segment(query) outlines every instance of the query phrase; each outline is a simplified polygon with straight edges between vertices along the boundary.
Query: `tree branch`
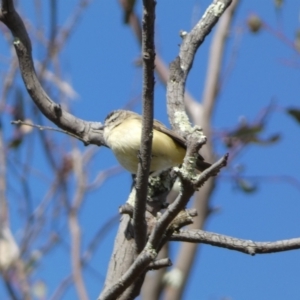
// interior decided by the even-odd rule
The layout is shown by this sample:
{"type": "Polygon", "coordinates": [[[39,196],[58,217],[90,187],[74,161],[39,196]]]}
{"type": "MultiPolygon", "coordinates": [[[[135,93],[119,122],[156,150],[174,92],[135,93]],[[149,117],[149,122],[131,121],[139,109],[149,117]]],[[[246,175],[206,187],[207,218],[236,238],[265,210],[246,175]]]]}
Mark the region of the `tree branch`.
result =
{"type": "MultiPolygon", "coordinates": [[[[169,205],[169,206],[157,222],[149,238],[148,243],[158,252],[162,245],[161,241],[166,234],[166,230],[171,223],[180,212],[180,211],[184,209],[191,197],[194,192],[195,187],[193,183],[189,177],[184,177],[182,174],[187,174],[186,170],[181,171],[182,191],[172,204],[169,205]]],[[[197,184],[202,185],[211,175],[219,170],[224,166],[227,160],[227,155],[220,160],[214,164],[208,169],[207,173],[203,172],[198,179],[197,184]]]]}
{"type": "MultiPolygon", "coordinates": [[[[166,64],[163,60],[158,53],[156,53],[155,60],[155,69],[159,79],[160,79],[162,83],[166,85],[169,77],[169,70],[166,64]]],[[[129,24],[130,25],[136,37],[139,44],[141,45],[142,41],[142,30],[140,24],[140,20],[138,16],[135,12],[134,10],[130,13],[129,24]]],[[[199,105],[193,97],[187,92],[185,94],[185,99],[186,103],[190,106],[193,106],[193,108],[198,108],[199,105]]],[[[119,0],[120,3],[124,11],[124,13],[126,12],[126,8],[127,0],[119,0]]]]}
{"type": "Polygon", "coordinates": [[[141,274],[145,272],[149,265],[156,257],[156,253],[153,248],[149,247],[145,247],[143,251],[139,255],[129,269],[119,278],[117,282],[103,291],[97,300],[112,300],[117,299],[118,296],[122,294],[128,286],[134,282],[141,274]]]}
{"type": "Polygon", "coordinates": [[[88,144],[105,145],[101,128],[102,124],[95,122],[88,122],[76,117],[64,110],[50,98],[42,87],[37,77],[33,62],[31,43],[24,24],[20,16],[15,10],[12,0],[2,0],[0,11],[0,19],[11,31],[14,38],[14,45],[18,58],[22,77],[27,90],[29,94],[39,109],[47,118],[61,128],[70,132],[81,140],[83,140],[86,145],[88,144]]]}
{"type": "Polygon", "coordinates": [[[149,264],[149,270],[158,270],[162,268],[169,267],[173,264],[172,263],[170,259],[168,258],[162,258],[164,259],[160,259],[156,260],[149,264]]]}
{"type": "MultiPolygon", "coordinates": [[[[215,157],[212,142],[211,117],[216,106],[216,99],[210,98],[211,103],[206,99],[207,95],[217,97],[221,88],[213,86],[214,83],[219,85],[220,69],[223,63],[223,54],[228,37],[228,32],[233,19],[234,13],[239,2],[238,0],[233,0],[220,20],[215,30],[213,35],[209,54],[205,85],[201,103],[189,102],[186,101],[186,107],[187,111],[190,116],[193,123],[202,127],[207,139],[206,145],[201,149],[201,153],[208,162],[214,161],[215,157]]],[[[167,285],[166,289],[165,300],[177,300],[181,299],[192,268],[200,245],[189,243],[181,243],[179,252],[174,264],[174,269],[180,271],[182,276],[182,280],[180,285],[167,285]]],[[[200,191],[195,194],[193,206],[198,210],[198,218],[195,218],[193,223],[189,228],[199,229],[203,227],[209,214],[209,202],[215,187],[215,177],[209,180],[201,189],[200,191]]]]}
{"type": "Polygon", "coordinates": [[[78,218],[79,211],[86,191],[86,178],[83,163],[83,159],[78,149],[74,149],[72,154],[73,158],[74,174],[77,182],[76,183],[77,188],[74,195],[73,201],[68,210],[68,220],[71,239],[71,258],[72,272],[73,278],[79,299],[83,300],[87,300],[89,298],[84,281],[82,272],[81,249],[81,230],[78,218]]]}
{"type": "Polygon", "coordinates": [[[190,33],[182,32],[181,36],[183,40],[180,49],[179,56],[170,64],[170,75],[167,87],[167,98],[169,119],[173,129],[186,136],[190,129],[190,125],[187,117],[185,113],[184,102],[185,83],[190,69],[191,69],[196,52],[200,45],[204,42],[205,38],[210,32],[217,22],[219,18],[230,4],[232,0],[215,0],[208,8],[201,19],[191,31],[190,33]]]}
{"type": "Polygon", "coordinates": [[[208,65],[209,67],[207,71],[206,78],[205,87],[202,98],[203,100],[203,106],[206,118],[211,118],[219,90],[220,86],[220,75],[224,52],[225,43],[233,16],[237,7],[239,0],[233,0],[232,3],[220,21],[219,25],[213,37],[212,42],[210,48],[210,52],[208,65]]]}
{"type": "Polygon", "coordinates": [[[300,249],[300,238],[297,238],[285,240],[281,240],[273,242],[255,242],[251,240],[245,240],[223,235],[210,232],[206,232],[201,230],[195,229],[189,230],[182,230],[179,232],[172,235],[170,239],[172,241],[180,241],[192,243],[198,243],[207,244],[219,247],[233,250],[252,255],[259,254],[263,254],[279,252],[300,249]]]}
{"type": "Polygon", "coordinates": [[[134,229],[134,236],[137,254],[141,252],[146,244],[147,233],[147,228],[145,220],[146,202],[147,196],[149,171],[150,167],[153,131],[153,109],[154,87],[155,82],[154,77],[154,61],[155,57],[154,34],[155,6],[157,1],[153,0],[144,0],[143,3],[144,7],[143,22],[142,45],[144,73],[143,92],[143,108],[142,131],[140,153],[140,162],[138,168],[136,186],[135,184],[136,192],[136,200],[134,206],[133,223],[134,229]]]}

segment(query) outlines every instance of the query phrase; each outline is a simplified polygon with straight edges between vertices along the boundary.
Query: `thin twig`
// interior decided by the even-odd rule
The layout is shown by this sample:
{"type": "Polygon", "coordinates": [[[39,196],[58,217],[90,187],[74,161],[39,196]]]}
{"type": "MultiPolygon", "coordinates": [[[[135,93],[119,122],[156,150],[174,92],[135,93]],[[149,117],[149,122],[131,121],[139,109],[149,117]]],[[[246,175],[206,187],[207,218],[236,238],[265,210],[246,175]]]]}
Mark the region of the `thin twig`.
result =
{"type": "Polygon", "coordinates": [[[239,0],[233,0],[232,3],[220,21],[219,25],[215,34],[214,34],[212,42],[210,48],[210,52],[208,64],[209,68],[207,70],[205,86],[202,97],[203,101],[203,106],[206,118],[210,119],[212,115],[213,111],[215,107],[215,102],[220,91],[220,76],[223,58],[224,53],[225,43],[235,10],[238,4],[239,0]]]}
{"type": "Polygon", "coordinates": [[[89,299],[82,275],[81,249],[81,230],[78,218],[78,213],[80,209],[85,193],[86,183],[86,177],[84,173],[85,172],[84,168],[82,164],[82,158],[80,153],[78,149],[73,149],[73,167],[77,182],[76,186],[77,188],[74,195],[73,202],[68,212],[68,216],[69,226],[71,237],[71,256],[73,272],[73,277],[75,285],[79,298],[85,300],[89,299]]]}
{"type": "Polygon", "coordinates": [[[189,230],[182,230],[179,232],[172,235],[170,239],[172,241],[180,241],[192,243],[198,243],[207,244],[219,247],[238,251],[244,253],[252,255],[259,254],[264,254],[300,249],[300,238],[296,238],[285,240],[281,240],[273,242],[255,242],[251,240],[245,240],[223,235],[219,234],[196,229],[189,230]]]}
{"type": "Polygon", "coordinates": [[[54,131],[66,134],[82,141],[84,141],[81,137],[71,133],[71,132],[57,128],[47,126],[37,125],[39,124],[34,124],[27,122],[19,120],[15,121],[11,121],[11,124],[16,125],[23,125],[28,126],[39,129],[39,130],[44,131],[42,130],[47,130],[54,131]]]}

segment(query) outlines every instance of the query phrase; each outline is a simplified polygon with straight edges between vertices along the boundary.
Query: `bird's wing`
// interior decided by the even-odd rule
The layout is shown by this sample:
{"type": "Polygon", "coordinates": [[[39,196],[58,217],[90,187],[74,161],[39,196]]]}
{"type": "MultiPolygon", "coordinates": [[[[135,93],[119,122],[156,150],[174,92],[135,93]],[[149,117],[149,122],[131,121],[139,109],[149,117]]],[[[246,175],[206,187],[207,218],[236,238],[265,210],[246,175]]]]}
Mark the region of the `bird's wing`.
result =
{"type": "MultiPolygon", "coordinates": [[[[183,147],[186,149],[186,140],[175,132],[175,131],[172,130],[167,128],[164,124],[156,120],[154,120],[153,127],[155,129],[166,134],[172,138],[177,142],[183,147]]],[[[202,165],[202,162],[204,162],[204,159],[199,153],[198,158],[199,164],[202,165]]],[[[200,170],[203,170],[209,167],[211,165],[208,163],[204,163],[207,164],[207,165],[200,167],[200,170]]]]}
{"type": "Polygon", "coordinates": [[[169,129],[162,123],[154,119],[153,128],[161,132],[166,134],[172,138],[183,147],[186,148],[186,140],[175,132],[175,131],[169,129]]]}

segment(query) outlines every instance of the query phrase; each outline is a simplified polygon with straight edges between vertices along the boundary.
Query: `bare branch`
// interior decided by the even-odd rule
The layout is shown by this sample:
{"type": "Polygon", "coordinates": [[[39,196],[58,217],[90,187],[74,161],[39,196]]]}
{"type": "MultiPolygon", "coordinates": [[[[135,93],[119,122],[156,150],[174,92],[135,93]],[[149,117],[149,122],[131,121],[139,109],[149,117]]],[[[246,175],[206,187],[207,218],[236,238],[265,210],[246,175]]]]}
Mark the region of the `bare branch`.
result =
{"type": "Polygon", "coordinates": [[[227,165],[228,158],[228,154],[226,154],[210,167],[202,172],[194,182],[195,187],[199,188],[200,187],[212,176],[218,173],[221,169],[227,165]]]}
{"type": "MultiPolygon", "coordinates": [[[[100,228],[92,239],[92,241],[91,241],[82,255],[81,262],[81,266],[82,268],[86,267],[86,266],[90,260],[93,254],[98,248],[98,247],[107,231],[119,220],[119,215],[116,215],[110,219],[100,228]]],[[[70,286],[73,282],[74,277],[71,274],[67,276],[62,280],[57,288],[49,299],[52,300],[57,300],[62,298],[62,296],[70,286]]]]}
{"type": "Polygon", "coordinates": [[[194,157],[206,140],[202,132],[196,127],[192,130],[184,108],[184,96],[186,79],[193,62],[194,57],[197,50],[218,20],[221,15],[232,1],[215,1],[209,7],[202,18],[190,33],[182,32],[183,41],[180,50],[179,56],[174,60],[170,66],[170,75],[167,87],[168,112],[170,121],[172,128],[187,138],[187,152],[184,161],[183,167],[179,174],[181,178],[182,186],[182,192],[173,203],[166,211],[158,222],[149,239],[153,243],[154,247],[157,245],[159,237],[164,231],[165,223],[170,222],[187,203],[194,192],[192,186],[192,182],[196,183],[195,186],[201,186],[208,178],[212,176],[214,171],[218,172],[227,160],[226,156],[219,166],[215,165],[206,173],[201,174],[197,180],[193,172],[195,161],[194,157]]]}
{"type": "Polygon", "coordinates": [[[17,294],[13,288],[12,280],[5,274],[3,274],[4,285],[9,295],[12,300],[19,300],[19,297],[18,299],[17,294]]]}
{"type": "Polygon", "coordinates": [[[174,233],[169,240],[176,241],[181,241],[193,243],[198,243],[207,244],[219,247],[238,251],[244,253],[252,255],[259,254],[264,254],[300,249],[300,238],[297,238],[285,240],[281,240],[273,242],[255,242],[251,240],[245,240],[219,234],[204,231],[195,229],[189,230],[182,230],[178,233],[174,233]]]}
{"type": "Polygon", "coordinates": [[[152,231],[151,235],[150,235],[148,243],[152,245],[154,249],[158,249],[161,245],[161,241],[164,236],[166,230],[169,225],[175,218],[179,213],[180,211],[184,209],[194,191],[193,185],[188,183],[185,187],[182,192],[177,198],[166,210],[157,222],[157,223],[153,230],[152,231]]]}
{"type": "Polygon", "coordinates": [[[49,298],[49,300],[58,300],[62,299],[62,297],[66,290],[70,285],[72,283],[72,279],[73,279],[72,275],[69,275],[62,280],[61,281],[58,287],[54,292],[49,298]]]}
{"type": "Polygon", "coordinates": [[[72,205],[68,212],[68,216],[69,226],[71,238],[71,254],[73,277],[75,285],[79,298],[80,299],[85,300],[89,299],[84,282],[82,274],[81,249],[81,230],[78,218],[78,213],[83,200],[86,188],[86,177],[84,173],[84,167],[83,167],[81,154],[80,154],[78,149],[74,149],[72,155],[73,153],[73,158],[74,172],[77,180],[76,189],[72,205]]]}
{"type": "MultiPolygon", "coordinates": [[[[163,60],[158,53],[156,53],[155,58],[155,69],[159,79],[160,79],[162,83],[166,85],[169,77],[169,70],[166,64],[163,60]]],[[[140,24],[140,20],[137,14],[133,11],[132,10],[130,16],[129,20],[129,24],[131,27],[140,45],[142,42],[142,29],[140,24]]],[[[196,109],[199,105],[191,95],[187,92],[185,94],[185,99],[186,103],[190,106],[193,106],[194,110],[193,111],[197,110],[198,112],[198,109],[196,109]]],[[[125,14],[126,11],[126,4],[127,0],[119,0],[120,3],[124,11],[125,14]]]]}
{"type": "Polygon", "coordinates": [[[143,108],[142,131],[140,153],[140,161],[138,167],[136,187],[136,200],[134,206],[134,212],[133,216],[134,224],[134,235],[137,253],[140,253],[146,244],[146,234],[147,230],[146,225],[145,218],[147,191],[149,172],[151,160],[152,139],[153,133],[153,110],[154,88],[155,81],[154,80],[154,61],[155,57],[154,34],[155,6],[157,1],[153,0],[144,0],[143,3],[144,7],[143,22],[142,45],[144,73],[143,92],[143,108]]]}
{"type": "MultiPolygon", "coordinates": [[[[217,62],[222,66],[222,61],[224,48],[228,35],[228,28],[232,22],[234,9],[240,1],[234,0],[223,15],[215,30],[215,33],[213,37],[207,70],[207,76],[211,79],[204,84],[206,84],[204,89],[206,94],[217,96],[217,94],[213,91],[218,88],[213,86],[213,83],[219,83],[219,75],[220,71],[217,62]],[[214,48],[218,46],[221,49],[214,48]]],[[[182,298],[183,292],[189,279],[189,275],[194,264],[195,257],[197,253],[198,244],[185,243],[181,243],[179,252],[174,264],[174,268],[182,273],[182,281],[180,285],[169,285],[166,289],[165,300],[178,300],[182,298]]],[[[186,101],[186,108],[194,124],[200,125],[207,138],[207,143],[201,150],[202,155],[210,162],[215,160],[211,134],[211,112],[205,110],[213,111],[217,102],[213,99],[209,106],[205,99],[202,99],[203,106],[197,103],[189,101],[186,101]]],[[[210,198],[215,186],[215,181],[212,177],[201,189],[200,191],[195,194],[194,205],[199,215],[189,227],[199,229],[203,227],[209,213],[209,204],[210,198]]],[[[201,30],[199,26],[197,30],[201,30]]],[[[197,23],[200,25],[201,21],[197,23]]]]}
{"type": "MultiPolygon", "coordinates": [[[[171,223],[180,212],[184,209],[191,197],[194,192],[194,185],[192,181],[189,176],[187,177],[183,174],[190,174],[185,170],[179,170],[180,174],[182,183],[182,191],[180,195],[176,199],[166,210],[157,222],[149,238],[148,244],[149,242],[157,252],[162,245],[161,242],[166,240],[162,237],[166,237],[166,230],[171,223]]],[[[197,182],[197,186],[203,185],[206,180],[214,173],[218,170],[223,167],[227,160],[227,155],[223,158],[214,164],[208,169],[201,174],[197,182]]],[[[169,232],[170,235],[173,232],[169,232]]],[[[175,228],[172,229],[175,230],[175,228]]]]}
{"type": "Polygon", "coordinates": [[[198,48],[203,42],[205,38],[210,32],[222,14],[230,4],[232,0],[215,0],[208,8],[201,19],[191,31],[190,33],[182,32],[181,36],[183,40],[180,49],[179,56],[170,64],[170,75],[167,87],[167,98],[169,119],[173,129],[181,133],[182,133],[185,137],[190,130],[190,125],[184,109],[184,96],[186,79],[190,69],[191,69],[195,54],[198,48]]]}
{"type": "Polygon", "coordinates": [[[8,93],[13,87],[13,84],[17,73],[18,67],[17,57],[13,56],[9,64],[9,68],[4,77],[0,99],[0,110],[4,109],[5,104],[8,93]]]}
{"type": "Polygon", "coordinates": [[[149,268],[149,270],[159,270],[159,269],[171,266],[172,264],[171,260],[168,258],[163,258],[165,259],[160,259],[153,261],[155,262],[150,263],[149,268]]]}
{"type": "MultiPolygon", "coordinates": [[[[122,215],[121,221],[115,242],[114,248],[109,265],[109,267],[105,283],[105,290],[115,284],[121,275],[125,273],[131,266],[136,258],[134,246],[132,224],[130,217],[132,211],[131,206],[127,203],[131,203],[135,198],[135,189],[133,188],[126,205],[121,207],[121,211],[126,214],[122,215]]],[[[145,272],[147,271],[148,267],[141,275],[133,274],[135,277],[134,283],[120,296],[120,299],[131,299],[139,293],[140,283],[143,283],[145,272]]],[[[168,185],[172,186],[175,178],[168,177],[168,180],[164,181],[161,178],[167,175],[162,173],[160,179],[151,183],[151,190],[154,186],[155,191],[159,190],[159,192],[165,194],[165,190],[168,185]],[[160,185],[164,182],[164,188],[160,185]]],[[[152,227],[155,226],[156,218],[155,219],[151,213],[151,218],[147,221],[148,227],[148,231],[151,231],[152,227]]],[[[165,201],[160,201],[158,194],[149,192],[153,201],[158,197],[157,201],[161,209],[161,204],[165,201]]],[[[155,205],[153,205],[154,215],[156,210],[155,205]]],[[[148,216],[151,212],[146,212],[148,216]]]]}
{"type": "MultiPolygon", "coordinates": [[[[141,293],[141,297],[143,300],[147,300],[160,299],[160,295],[163,289],[163,278],[167,268],[161,268],[163,269],[155,270],[156,271],[150,273],[148,272],[145,278],[145,280],[141,293]]],[[[164,258],[169,256],[169,249],[168,244],[165,244],[160,251],[156,259],[157,260],[164,258]]]]}
{"type": "Polygon", "coordinates": [[[220,79],[220,75],[222,63],[224,52],[225,43],[232,20],[233,15],[238,4],[239,0],[233,0],[226,12],[221,19],[213,38],[210,48],[210,52],[207,72],[206,77],[205,87],[202,98],[205,115],[206,118],[210,118],[212,114],[218,94],[219,90],[220,79]]]}
{"type": "Polygon", "coordinates": [[[147,245],[142,252],[138,256],[127,272],[120,277],[115,284],[108,288],[103,291],[97,300],[112,300],[117,299],[118,296],[122,294],[129,285],[133,283],[147,268],[151,262],[155,259],[157,254],[151,246],[147,247],[147,245]]]}
{"type": "Polygon", "coordinates": [[[69,38],[75,27],[79,22],[80,18],[85,10],[86,10],[88,6],[93,0],[79,0],[77,4],[74,5],[74,9],[70,16],[65,25],[63,25],[57,33],[57,19],[56,21],[57,16],[55,15],[57,7],[53,7],[57,5],[52,0],[51,4],[51,8],[50,29],[50,39],[47,46],[47,52],[45,60],[42,63],[40,70],[39,75],[42,75],[46,69],[47,65],[51,59],[55,57],[55,55],[61,51],[67,40],[69,38]]]}
{"type": "Polygon", "coordinates": [[[29,94],[42,113],[50,120],[59,127],[70,132],[84,141],[85,144],[105,145],[102,135],[101,127],[102,123],[88,122],[75,117],[64,110],[63,110],[61,106],[52,101],[42,87],[36,75],[33,63],[31,44],[29,37],[22,20],[14,8],[13,1],[11,0],[1,0],[0,19],[11,31],[14,37],[14,44],[19,61],[20,68],[23,80],[29,94]]]}
{"type": "Polygon", "coordinates": [[[5,148],[2,131],[2,129],[0,126],[0,231],[2,228],[2,226],[7,225],[9,219],[8,215],[8,211],[6,195],[6,175],[7,177],[6,170],[6,153],[5,148]]]}
{"type": "Polygon", "coordinates": [[[194,209],[187,209],[180,211],[173,221],[169,225],[167,230],[172,232],[177,231],[181,228],[185,226],[193,223],[193,218],[197,216],[197,211],[194,209]]]}
{"type": "Polygon", "coordinates": [[[27,126],[31,127],[36,128],[42,131],[45,130],[55,131],[58,132],[66,134],[83,141],[80,137],[73,134],[72,133],[65,130],[60,129],[47,126],[44,126],[36,124],[32,124],[32,123],[20,120],[15,120],[17,121],[11,121],[11,124],[16,125],[27,126]]]}
{"type": "MultiPolygon", "coordinates": [[[[181,195],[177,198],[175,202],[168,207],[166,211],[159,220],[155,226],[149,238],[148,244],[151,249],[155,249],[156,251],[161,248],[162,244],[161,243],[166,230],[169,225],[176,216],[185,206],[189,200],[194,191],[194,187],[189,178],[185,178],[184,183],[184,187],[181,195]]],[[[194,152],[198,151],[201,146],[205,141],[205,139],[201,133],[199,138],[199,130],[196,128],[194,138],[195,141],[194,145],[189,145],[191,154],[194,152]]],[[[115,282],[111,287],[107,287],[103,293],[100,298],[105,296],[110,290],[109,295],[111,295],[118,285],[115,282]]],[[[187,154],[187,158],[185,161],[185,166],[183,170],[187,171],[191,169],[190,165],[190,161],[187,154]]],[[[207,178],[207,173],[202,177],[203,183],[207,178]]],[[[221,168],[217,165],[211,170],[218,170],[221,168]]],[[[137,274],[135,272],[135,278],[141,275],[141,273],[137,274]]],[[[215,15],[216,11],[212,10],[212,14],[215,15]]],[[[137,261],[137,259],[133,264],[130,269],[132,268],[137,261]]],[[[211,18],[214,22],[218,19],[211,18]]],[[[186,81],[182,81],[184,86],[186,81]]],[[[172,79],[169,83],[173,84],[172,79]]],[[[181,130],[184,132],[187,130],[181,130]]]]}

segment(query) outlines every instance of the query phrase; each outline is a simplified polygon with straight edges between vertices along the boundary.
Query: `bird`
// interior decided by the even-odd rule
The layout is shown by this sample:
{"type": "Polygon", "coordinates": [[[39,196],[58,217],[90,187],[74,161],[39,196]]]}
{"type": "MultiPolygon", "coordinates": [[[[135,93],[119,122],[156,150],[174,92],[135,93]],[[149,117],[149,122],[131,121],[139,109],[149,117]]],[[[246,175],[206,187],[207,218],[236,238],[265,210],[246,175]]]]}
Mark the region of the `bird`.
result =
{"type": "MultiPolygon", "coordinates": [[[[141,143],[142,121],[142,116],[134,112],[127,110],[116,110],[108,114],[104,122],[103,129],[103,133],[104,139],[107,145],[113,152],[120,164],[133,175],[137,173],[139,159],[138,158],[141,143]]],[[[186,153],[186,140],[174,131],[168,128],[162,123],[156,120],[153,120],[153,129],[152,154],[150,168],[150,175],[156,175],[165,170],[182,164],[186,153]]],[[[197,158],[196,166],[199,171],[203,171],[212,165],[206,162],[205,162],[203,157],[199,154],[197,158]]]]}

